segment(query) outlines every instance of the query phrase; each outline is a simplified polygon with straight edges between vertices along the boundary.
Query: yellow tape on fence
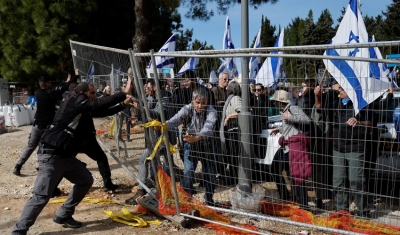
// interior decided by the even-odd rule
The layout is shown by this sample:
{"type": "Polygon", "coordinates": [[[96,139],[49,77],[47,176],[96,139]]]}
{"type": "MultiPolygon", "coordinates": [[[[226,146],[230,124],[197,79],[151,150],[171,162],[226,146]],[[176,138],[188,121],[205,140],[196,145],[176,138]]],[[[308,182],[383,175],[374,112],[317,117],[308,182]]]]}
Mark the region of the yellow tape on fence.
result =
{"type": "MultiPolygon", "coordinates": [[[[150,160],[152,160],[155,156],[161,143],[164,143],[166,146],[166,140],[164,136],[164,131],[167,130],[167,126],[166,123],[161,123],[160,121],[154,120],[153,121],[140,125],[145,128],[160,126],[161,126],[161,135],[160,137],[156,143],[153,150],[151,154],[148,158],[145,159],[145,161],[150,160]]],[[[171,144],[169,142],[169,145],[170,153],[173,154],[176,152],[176,148],[171,144]]]]}

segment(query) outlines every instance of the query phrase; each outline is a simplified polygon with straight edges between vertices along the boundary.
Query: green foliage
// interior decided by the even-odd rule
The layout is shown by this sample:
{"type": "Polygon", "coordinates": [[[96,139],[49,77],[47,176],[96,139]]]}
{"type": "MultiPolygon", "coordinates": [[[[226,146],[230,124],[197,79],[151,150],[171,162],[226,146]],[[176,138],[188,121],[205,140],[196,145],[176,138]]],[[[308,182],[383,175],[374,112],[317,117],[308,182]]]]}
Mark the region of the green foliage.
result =
{"type": "Polygon", "coordinates": [[[386,40],[399,40],[400,36],[400,0],[393,0],[393,3],[387,6],[387,8],[386,12],[383,12],[383,14],[386,18],[382,24],[382,33],[384,34],[383,38],[386,40]]]}
{"type": "Polygon", "coordinates": [[[66,69],[66,64],[61,63],[63,58],[70,57],[69,39],[73,34],[70,33],[71,25],[74,22],[81,23],[86,21],[86,9],[96,9],[95,3],[91,2],[80,3],[78,0],[73,0],[60,2],[32,0],[5,0],[0,2],[0,20],[7,23],[0,24],[0,45],[1,49],[0,60],[0,74],[4,77],[12,81],[25,81],[36,80],[39,76],[44,75],[52,78],[52,79],[65,77],[60,77],[66,69]],[[74,14],[81,11],[81,15],[74,14]],[[70,18],[74,18],[73,22],[71,22],[70,18]],[[81,6],[91,6],[87,8],[81,6]],[[66,6],[70,9],[65,10],[66,6]]]}
{"type": "MultiPolygon", "coordinates": [[[[228,9],[242,2],[239,0],[203,0],[205,1],[197,0],[181,0],[181,4],[189,10],[185,13],[185,17],[190,18],[194,20],[198,19],[207,21],[215,14],[213,9],[209,10],[210,3],[217,3],[217,13],[219,14],[226,15],[228,9]]],[[[249,5],[256,9],[263,4],[269,3],[274,4],[278,2],[278,0],[249,0],[249,5]]]]}

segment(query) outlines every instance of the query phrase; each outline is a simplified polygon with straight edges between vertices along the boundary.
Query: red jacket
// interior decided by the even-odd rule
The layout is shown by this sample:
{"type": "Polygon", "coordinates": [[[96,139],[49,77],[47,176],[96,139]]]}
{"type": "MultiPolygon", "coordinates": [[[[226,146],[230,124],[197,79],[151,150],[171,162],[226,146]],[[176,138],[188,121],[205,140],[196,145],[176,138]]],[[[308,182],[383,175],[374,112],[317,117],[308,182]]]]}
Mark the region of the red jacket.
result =
{"type": "Polygon", "coordinates": [[[311,163],[309,150],[310,142],[310,137],[302,133],[289,137],[287,141],[282,137],[280,138],[279,143],[281,147],[288,146],[289,150],[289,162],[291,175],[294,180],[296,185],[300,185],[303,181],[311,176],[312,172],[312,167],[311,163]]]}

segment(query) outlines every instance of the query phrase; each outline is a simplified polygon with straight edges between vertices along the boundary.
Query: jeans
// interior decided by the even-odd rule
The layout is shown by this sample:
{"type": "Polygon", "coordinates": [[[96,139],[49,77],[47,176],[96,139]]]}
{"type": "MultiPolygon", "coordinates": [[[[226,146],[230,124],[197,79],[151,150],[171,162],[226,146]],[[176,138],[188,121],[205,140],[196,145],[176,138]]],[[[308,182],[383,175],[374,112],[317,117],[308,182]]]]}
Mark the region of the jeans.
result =
{"type": "Polygon", "coordinates": [[[204,196],[206,203],[214,203],[213,196],[215,188],[216,178],[216,168],[214,162],[210,161],[209,155],[213,155],[212,150],[208,151],[202,150],[195,148],[191,150],[194,150],[192,154],[196,154],[196,157],[190,157],[191,148],[191,144],[185,142],[184,147],[184,174],[183,178],[181,182],[181,187],[191,195],[195,194],[195,190],[193,185],[195,178],[195,172],[197,165],[200,159],[202,162],[202,173],[204,181],[204,185],[206,190],[205,196],[204,196]]]}

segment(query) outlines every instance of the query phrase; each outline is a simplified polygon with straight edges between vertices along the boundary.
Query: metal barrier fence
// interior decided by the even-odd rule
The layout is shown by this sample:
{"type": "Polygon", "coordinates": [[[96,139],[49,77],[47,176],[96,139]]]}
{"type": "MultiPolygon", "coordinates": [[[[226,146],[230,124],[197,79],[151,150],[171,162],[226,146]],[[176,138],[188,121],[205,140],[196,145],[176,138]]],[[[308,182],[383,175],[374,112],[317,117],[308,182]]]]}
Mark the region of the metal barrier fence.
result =
{"type": "MultiPolygon", "coordinates": [[[[139,106],[114,117],[113,139],[100,135],[99,140],[104,147],[149,194],[155,194],[149,189],[153,186],[158,187],[157,177],[153,178],[156,182],[147,179],[143,182],[139,180],[140,168],[147,167],[142,161],[153,149],[159,134],[151,129],[132,129],[122,122],[146,123],[149,118],[167,122],[172,129],[163,135],[180,149],[176,154],[170,154],[169,148],[160,150],[151,164],[154,170],[157,162],[170,173],[175,205],[179,214],[200,220],[220,224],[216,219],[195,216],[179,212],[178,192],[175,181],[180,181],[181,187],[196,199],[229,217],[232,222],[239,224],[251,218],[255,219],[252,223],[259,231],[253,233],[262,234],[273,232],[282,233],[281,226],[272,227],[271,222],[344,234],[366,231],[361,229],[379,229],[383,226],[399,226],[399,152],[394,129],[393,110],[399,105],[400,92],[395,89],[390,102],[385,103],[388,93],[376,95],[377,105],[354,115],[346,114],[345,94],[340,86],[331,83],[332,79],[328,72],[318,70],[324,67],[323,60],[339,60],[339,57],[322,55],[326,49],[340,49],[353,50],[354,45],[325,45],[294,47],[158,53],[137,53],[71,41],[71,46],[75,67],[85,72],[93,60],[95,64],[95,74],[110,74],[110,83],[115,87],[123,86],[123,82],[114,78],[114,67],[121,67],[118,76],[127,76],[129,67],[135,83],[134,95],[138,100],[139,106]],[[228,92],[240,97],[239,85],[251,91],[246,103],[237,103],[237,97],[229,100],[225,88],[229,81],[219,78],[219,84],[208,84],[210,68],[217,69],[220,57],[243,58],[253,57],[255,52],[261,58],[283,58],[286,78],[282,77],[274,89],[234,78],[238,83],[229,82],[228,92]],[[175,57],[175,73],[188,58],[199,57],[201,62],[195,77],[171,78],[162,71],[147,67],[148,63],[156,64],[156,57],[175,57]],[[356,217],[369,220],[359,220],[357,230],[339,230],[327,221],[327,217],[340,210],[345,210],[356,217]],[[197,123],[191,123],[193,118],[212,122],[215,118],[212,134],[204,132],[209,137],[203,137],[197,143],[187,144],[193,140],[197,123]],[[323,83],[322,108],[315,108],[313,102],[315,98],[314,87],[323,83]],[[363,122],[352,128],[348,124],[335,122],[342,114],[346,119],[355,118],[363,122]],[[213,108],[203,112],[201,104],[204,93],[213,108]],[[241,120],[249,120],[251,124],[249,130],[243,130],[237,120],[238,115],[241,120]],[[287,140],[290,135],[299,137],[300,144],[295,147],[293,139],[287,140]],[[280,135],[285,136],[286,148],[278,140],[280,135]],[[194,164],[194,174],[182,174],[190,168],[194,164]],[[192,98],[192,93],[196,89],[200,99],[192,98]],[[275,128],[281,128],[279,134],[273,136],[275,128]],[[293,220],[271,216],[290,216],[293,220]],[[226,149],[221,146],[221,139],[225,139],[226,149]],[[288,111],[291,118],[279,114],[288,111]],[[287,105],[297,100],[301,105],[287,105]],[[268,54],[277,50],[285,54],[268,54]],[[249,142],[243,142],[243,136],[248,136],[249,142]],[[243,154],[243,149],[251,149],[249,153],[243,154]],[[167,84],[172,88],[171,92],[165,88],[167,84]],[[198,77],[203,81],[203,85],[198,84],[198,77]],[[250,188],[246,187],[246,182],[251,182],[250,188]],[[338,94],[342,95],[341,100],[337,99],[338,94]],[[319,81],[311,82],[319,76],[319,81]]],[[[379,43],[357,44],[358,48],[379,48],[387,54],[399,52],[400,41],[379,43]]],[[[390,60],[340,56],[341,61],[376,63],[394,63],[390,60]]],[[[374,87],[361,92],[369,93],[378,88],[374,87]]],[[[263,80],[268,78],[261,76],[257,80],[263,80]]],[[[245,230],[238,225],[234,228],[245,230]]]]}

